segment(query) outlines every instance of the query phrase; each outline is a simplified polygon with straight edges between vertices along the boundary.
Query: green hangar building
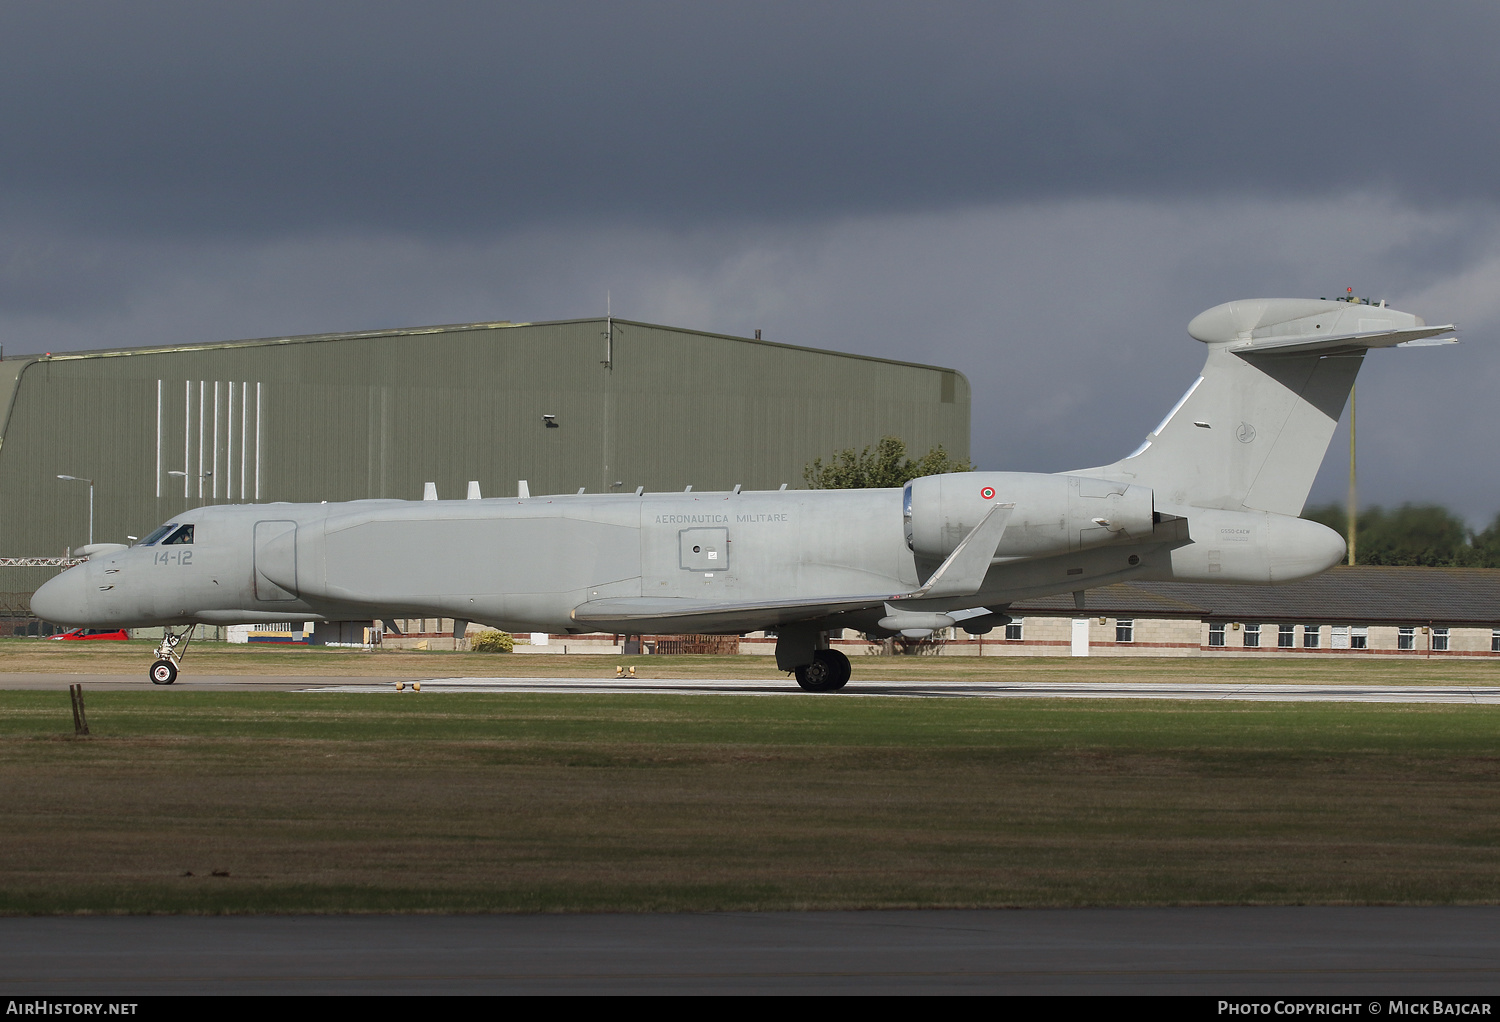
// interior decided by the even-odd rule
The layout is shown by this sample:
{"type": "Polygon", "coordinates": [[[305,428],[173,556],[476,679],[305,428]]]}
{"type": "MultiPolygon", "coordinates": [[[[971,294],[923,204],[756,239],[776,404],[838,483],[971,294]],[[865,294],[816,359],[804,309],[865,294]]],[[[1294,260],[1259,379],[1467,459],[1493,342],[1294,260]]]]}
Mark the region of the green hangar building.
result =
{"type": "Polygon", "coordinates": [[[441,499],[467,497],[475,480],[483,497],[516,496],[520,479],[539,494],[651,490],[800,487],[807,463],[894,433],[918,455],[940,444],[957,459],[969,456],[970,391],[967,380],[954,370],[615,319],[590,319],[542,323],[500,322],[6,358],[0,365],[0,555],[7,563],[0,585],[10,606],[58,569],[15,565],[15,557],[58,557],[91,541],[100,542],[125,542],[188,508],[214,503],[342,501],[386,497],[420,499],[430,481],[441,499]]]}

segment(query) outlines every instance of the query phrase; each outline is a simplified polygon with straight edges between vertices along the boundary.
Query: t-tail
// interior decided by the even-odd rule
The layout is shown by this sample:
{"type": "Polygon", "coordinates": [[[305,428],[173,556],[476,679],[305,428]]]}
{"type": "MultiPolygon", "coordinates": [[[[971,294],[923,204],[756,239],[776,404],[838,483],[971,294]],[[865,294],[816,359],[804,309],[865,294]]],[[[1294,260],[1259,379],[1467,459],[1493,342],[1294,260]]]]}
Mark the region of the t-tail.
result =
{"type": "Polygon", "coordinates": [[[1302,576],[1342,559],[1342,539],[1335,543],[1330,529],[1320,542],[1303,523],[1291,524],[1301,513],[1368,349],[1450,343],[1454,325],[1430,326],[1414,315],[1362,300],[1258,299],[1225,303],[1193,318],[1188,333],[1209,348],[1203,372],[1134,453],[1115,463],[1070,473],[1151,487],[1157,513],[1188,518],[1196,549],[1174,554],[1171,577],[1225,579],[1235,526],[1232,518],[1204,513],[1215,510],[1269,517],[1267,530],[1283,534],[1281,545],[1292,559],[1279,574],[1286,578],[1302,576]]]}

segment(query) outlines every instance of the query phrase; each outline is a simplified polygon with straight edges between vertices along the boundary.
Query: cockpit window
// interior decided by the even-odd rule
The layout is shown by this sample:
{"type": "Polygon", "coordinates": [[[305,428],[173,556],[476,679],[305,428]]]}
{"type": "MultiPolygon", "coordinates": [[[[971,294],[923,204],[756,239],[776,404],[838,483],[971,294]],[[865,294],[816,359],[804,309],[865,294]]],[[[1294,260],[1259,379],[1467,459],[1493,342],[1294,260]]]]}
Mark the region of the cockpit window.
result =
{"type": "Polygon", "coordinates": [[[162,545],[194,544],[194,526],[191,524],[186,524],[179,528],[166,539],[162,541],[162,545]]]}
{"type": "Polygon", "coordinates": [[[169,523],[159,527],[154,530],[143,539],[137,543],[141,546],[151,546],[176,527],[177,523],[169,523]]]}

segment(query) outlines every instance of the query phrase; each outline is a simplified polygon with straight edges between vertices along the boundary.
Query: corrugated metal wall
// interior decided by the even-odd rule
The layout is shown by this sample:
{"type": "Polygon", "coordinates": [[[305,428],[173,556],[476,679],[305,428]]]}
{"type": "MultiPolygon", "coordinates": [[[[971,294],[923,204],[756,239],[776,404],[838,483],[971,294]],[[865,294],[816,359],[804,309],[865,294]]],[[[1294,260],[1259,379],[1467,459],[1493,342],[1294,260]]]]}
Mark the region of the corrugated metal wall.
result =
{"type": "MultiPolygon", "coordinates": [[[[615,320],[611,345],[604,319],[538,324],[490,324],[52,357],[23,365],[7,360],[2,385],[21,367],[0,445],[0,555],[55,555],[86,542],[88,487],[55,478],[60,473],[95,479],[97,542],[125,541],[190,506],[243,501],[337,501],[369,497],[420,498],[424,481],[435,481],[441,498],[463,498],[468,480],[479,479],[485,496],[514,495],[518,479],[528,479],[532,494],[609,490],[802,486],[802,468],[813,459],[895,433],[919,454],[940,443],[958,458],[968,456],[970,401],[967,380],[948,370],[615,320]]],[[[7,568],[0,590],[32,589],[51,572],[7,568]]],[[[0,415],[9,389],[0,384],[0,415]]]]}

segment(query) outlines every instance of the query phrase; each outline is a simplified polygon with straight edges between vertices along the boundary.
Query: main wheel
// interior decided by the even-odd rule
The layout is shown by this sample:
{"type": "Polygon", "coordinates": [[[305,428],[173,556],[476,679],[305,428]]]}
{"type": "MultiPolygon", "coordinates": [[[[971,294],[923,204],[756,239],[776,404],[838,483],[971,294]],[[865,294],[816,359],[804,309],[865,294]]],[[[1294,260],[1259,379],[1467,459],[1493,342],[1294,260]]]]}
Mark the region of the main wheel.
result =
{"type": "Polygon", "coordinates": [[[796,668],[794,673],[800,687],[808,691],[820,692],[837,690],[843,687],[850,677],[852,669],[847,657],[838,651],[830,650],[816,650],[813,662],[796,668]]]}
{"type": "Polygon", "coordinates": [[[811,663],[794,668],[794,674],[800,687],[806,691],[820,692],[829,690],[831,677],[829,666],[824,660],[816,659],[811,663]]]}
{"type": "Polygon", "coordinates": [[[839,650],[818,650],[814,656],[826,659],[832,672],[831,681],[827,690],[835,690],[842,689],[849,680],[852,674],[852,666],[847,656],[839,650]]]}
{"type": "Polygon", "coordinates": [[[167,659],[159,659],[152,664],[149,673],[152,683],[158,685],[170,685],[176,680],[178,673],[176,665],[167,659]]]}

